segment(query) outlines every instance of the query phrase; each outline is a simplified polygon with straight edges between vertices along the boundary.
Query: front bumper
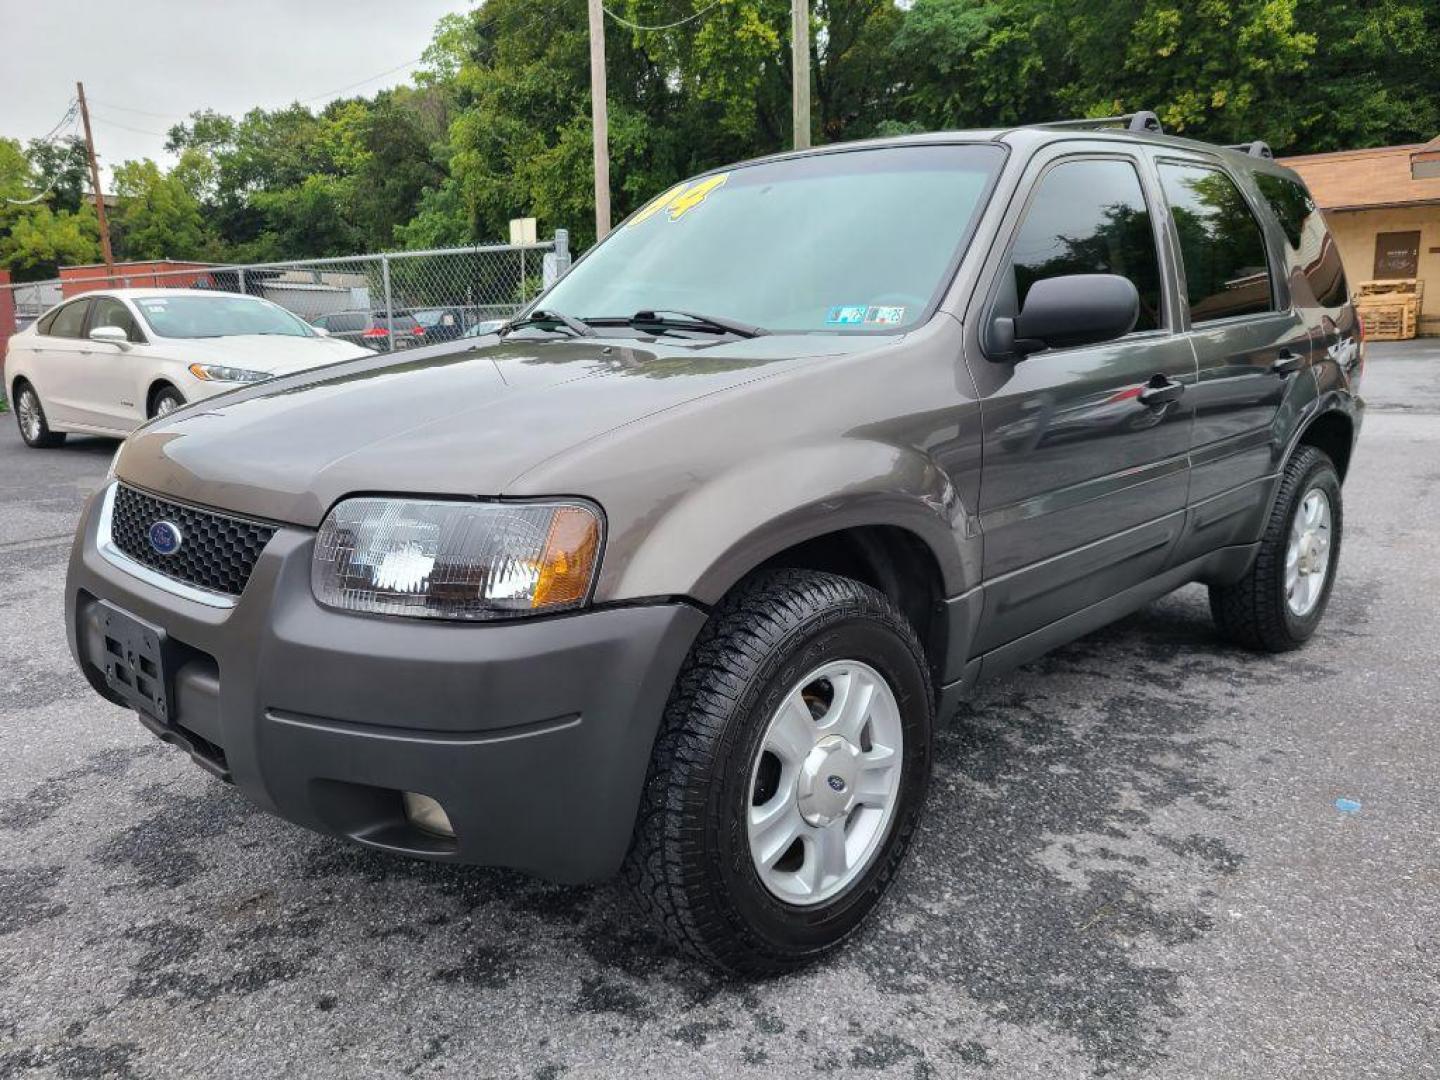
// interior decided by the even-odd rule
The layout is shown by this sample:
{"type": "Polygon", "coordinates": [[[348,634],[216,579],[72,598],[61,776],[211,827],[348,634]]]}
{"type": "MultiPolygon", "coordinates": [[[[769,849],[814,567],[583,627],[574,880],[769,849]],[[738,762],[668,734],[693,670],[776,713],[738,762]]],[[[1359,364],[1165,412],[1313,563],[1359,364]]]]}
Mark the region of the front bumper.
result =
{"type": "Polygon", "coordinates": [[[386,850],[432,859],[512,867],[562,882],[598,881],[615,873],[628,845],[658,723],[678,669],[706,616],[682,603],[656,603],[494,624],[438,623],[340,613],[317,605],[309,584],[314,533],[281,526],[262,554],[242,595],[231,608],[208,605],[113,565],[96,547],[102,497],[88,504],[71,554],[65,601],[71,653],[96,691],[117,702],[103,675],[103,600],[165,631],[172,644],[171,711],[165,722],[141,717],[147,727],[244,792],[259,805],[298,824],[386,850]],[[442,803],[457,833],[452,840],[417,829],[404,816],[401,792],[426,794],[442,803]]]}

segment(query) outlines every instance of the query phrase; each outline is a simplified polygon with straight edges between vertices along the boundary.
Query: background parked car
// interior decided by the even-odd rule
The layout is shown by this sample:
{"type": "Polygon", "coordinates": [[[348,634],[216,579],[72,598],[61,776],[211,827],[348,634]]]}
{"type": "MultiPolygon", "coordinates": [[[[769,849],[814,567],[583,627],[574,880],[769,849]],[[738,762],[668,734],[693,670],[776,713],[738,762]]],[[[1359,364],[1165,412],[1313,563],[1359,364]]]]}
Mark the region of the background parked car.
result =
{"type": "Polygon", "coordinates": [[[5,376],[22,436],[32,448],[57,445],[69,431],[124,436],[147,419],[245,383],[365,355],[366,351],[353,343],[328,339],[286,310],[268,301],[233,293],[179,289],[122,289],[84,294],[60,304],[10,340],[5,376]]]}
{"type": "Polygon", "coordinates": [[[314,328],[323,330],[332,338],[358,345],[373,351],[389,351],[392,328],[395,338],[395,349],[403,349],[426,343],[426,332],[413,315],[407,312],[398,312],[389,320],[383,311],[371,311],[358,309],[329,313],[311,320],[310,325],[314,328]]]}
{"type": "Polygon", "coordinates": [[[415,320],[426,344],[433,344],[456,339],[464,335],[470,319],[462,309],[454,307],[414,309],[408,314],[415,320]]]}
{"type": "Polygon", "coordinates": [[[470,326],[461,336],[465,338],[482,337],[497,331],[510,320],[503,318],[487,319],[470,326]]]}

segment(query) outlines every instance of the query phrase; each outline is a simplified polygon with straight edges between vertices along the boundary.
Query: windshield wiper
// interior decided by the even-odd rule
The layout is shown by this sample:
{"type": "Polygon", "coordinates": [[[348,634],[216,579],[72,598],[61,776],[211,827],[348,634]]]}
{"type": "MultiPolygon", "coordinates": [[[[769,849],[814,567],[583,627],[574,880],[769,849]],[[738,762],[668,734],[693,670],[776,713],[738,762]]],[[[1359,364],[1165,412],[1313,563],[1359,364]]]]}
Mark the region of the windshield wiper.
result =
{"type": "Polygon", "coordinates": [[[702,330],[707,329],[718,332],[729,333],[742,338],[754,338],[769,333],[764,328],[722,317],[706,315],[685,310],[663,309],[645,309],[638,311],[626,321],[631,326],[657,326],[663,328],[690,330],[702,330]],[[678,320],[665,316],[680,316],[678,320]]]}
{"type": "Polygon", "coordinates": [[[547,323],[553,323],[568,329],[574,336],[587,337],[596,336],[595,330],[584,321],[558,311],[538,309],[509,321],[496,332],[503,337],[512,331],[526,326],[547,323]]]}

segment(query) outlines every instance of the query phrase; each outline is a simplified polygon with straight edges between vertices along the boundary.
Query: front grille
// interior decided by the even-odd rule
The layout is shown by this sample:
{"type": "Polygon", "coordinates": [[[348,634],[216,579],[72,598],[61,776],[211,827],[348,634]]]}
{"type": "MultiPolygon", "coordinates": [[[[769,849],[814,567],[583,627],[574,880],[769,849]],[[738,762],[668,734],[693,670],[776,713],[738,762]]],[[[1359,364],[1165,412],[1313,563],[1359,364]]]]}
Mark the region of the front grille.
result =
{"type": "Polygon", "coordinates": [[[121,484],[117,486],[111,520],[111,538],[115,546],[130,558],[166,576],[212,592],[236,596],[242,592],[263,549],[274,534],[275,528],[159,499],[121,484]],[[159,521],[171,522],[182,535],[179,548],[169,555],[161,555],[150,543],[150,528],[159,521]]]}

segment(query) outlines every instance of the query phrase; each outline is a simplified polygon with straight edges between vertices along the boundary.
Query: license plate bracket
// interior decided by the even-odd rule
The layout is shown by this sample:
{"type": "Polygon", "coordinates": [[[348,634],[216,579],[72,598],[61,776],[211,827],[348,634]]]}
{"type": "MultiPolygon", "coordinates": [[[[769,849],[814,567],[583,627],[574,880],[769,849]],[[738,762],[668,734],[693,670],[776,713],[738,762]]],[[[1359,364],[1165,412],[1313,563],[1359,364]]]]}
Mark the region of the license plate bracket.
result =
{"type": "Polygon", "coordinates": [[[169,663],[170,644],[165,631],[105,601],[100,601],[100,621],[103,637],[102,666],[108,686],[136,710],[166,725],[172,723],[171,689],[169,663]]]}

